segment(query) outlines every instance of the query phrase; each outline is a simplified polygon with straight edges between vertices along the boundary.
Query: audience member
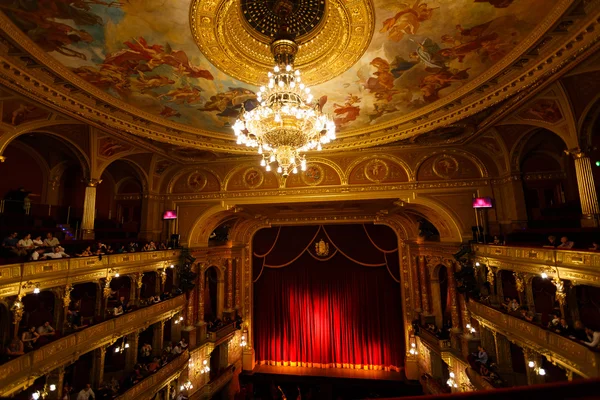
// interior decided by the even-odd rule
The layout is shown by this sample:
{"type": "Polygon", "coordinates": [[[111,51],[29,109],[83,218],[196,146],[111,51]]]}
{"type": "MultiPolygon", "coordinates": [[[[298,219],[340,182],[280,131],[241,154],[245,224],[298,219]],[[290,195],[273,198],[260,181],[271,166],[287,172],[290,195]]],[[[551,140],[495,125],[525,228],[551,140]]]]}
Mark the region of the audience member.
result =
{"type": "Polygon", "coordinates": [[[88,382],[88,384],[86,384],[84,388],[78,393],[77,400],[90,400],[95,399],[95,395],[92,389],[91,390],[91,386],[88,382]]]}
{"type": "Polygon", "coordinates": [[[116,252],[118,254],[122,254],[127,252],[124,245],[120,245],[116,252]]]}
{"type": "Polygon", "coordinates": [[[17,242],[17,254],[20,255],[26,255],[28,251],[33,249],[34,247],[32,239],[31,241],[31,236],[30,234],[26,234],[22,239],[17,242]]]}
{"type": "Polygon", "coordinates": [[[23,343],[26,350],[33,350],[34,346],[34,345],[37,341],[39,337],[39,335],[36,331],[36,327],[32,326],[22,334],[21,340],[23,343]]]}
{"type": "Polygon", "coordinates": [[[106,254],[113,254],[114,252],[114,251],[111,245],[108,245],[106,248],[106,254]]]}
{"type": "Polygon", "coordinates": [[[592,246],[588,249],[591,251],[596,251],[600,250],[600,246],[595,240],[593,243],[592,241],[592,246]]]}
{"type": "Polygon", "coordinates": [[[519,310],[520,306],[520,305],[516,298],[514,300],[513,298],[508,308],[510,312],[515,312],[519,310]]]}
{"type": "Polygon", "coordinates": [[[81,257],[88,257],[93,255],[91,250],[91,246],[87,246],[80,254],[76,254],[76,256],[81,257]]]}
{"type": "Polygon", "coordinates": [[[63,390],[61,400],[70,400],[71,396],[72,391],[73,393],[73,388],[68,384],[70,383],[65,383],[63,387],[63,390]]]}
{"type": "Polygon", "coordinates": [[[524,310],[526,309],[521,309],[521,317],[530,322],[533,322],[535,315],[532,311],[524,310]]]}
{"type": "Polygon", "coordinates": [[[113,308],[113,315],[116,316],[122,315],[124,312],[122,305],[119,304],[113,308]]]}
{"type": "Polygon", "coordinates": [[[33,238],[33,243],[35,248],[42,247],[44,246],[43,241],[41,237],[42,236],[37,236],[34,240],[33,238]]]}
{"type": "Polygon", "coordinates": [[[30,257],[30,260],[33,261],[44,260],[48,258],[44,253],[46,252],[45,248],[41,247],[40,248],[36,248],[32,253],[30,257]]]}
{"type": "Polygon", "coordinates": [[[48,337],[53,336],[56,334],[55,329],[51,326],[49,321],[46,321],[44,324],[37,328],[37,333],[38,333],[40,337],[48,337]]]}
{"type": "Polygon", "coordinates": [[[482,364],[487,364],[488,360],[488,355],[484,348],[482,346],[478,346],[478,350],[475,354],[474,352],[473,355],[474,356],[476,361],[482,364]]]}
{"type": "Polygon", "coordinates": [[[558,243],[555,236],[548,236],[548,243],[543,246],[544,247],[549,247],[556,248],[558,245],[558,243]]]}
{"type": "Polygon", "coordinates": [[[573,241],[569,241],[567,236],[563,236],[560,240],[561,243],[557,248],[565,249],[569,249],[573,248],[574,244],[574,242],[573,241]]]}
{"type": "Polygon", "coordinates": [[[44,246],[46,247],[53,248],[60,245],[60,243],[58,239],[54,237],[52,233],[48,232],[44,241],[44,246]]]}
{"type": "Polygon", "coordinates": [[[24,354],[24,345],[22,341],[17,338],[13,338],[8,347],[6,349],[6,353],[10,360],[11,358],[17,357],[24,354]]]}
{"type": "Polygon", "coordinates": [[[147,367],[148,371],[152,373],[159,369],[160,367],[160,362],[159,358],[155,357],[152,362],[149,363],[147,367]]]}
{"type": "Polygon", "coordinates": [[[566,321],[564,318],[561,318],[560,321],[555,330],[555,332],[563,335],[567,335],[567,336],[571,334],[571,330],[566,321]]]}
{"type": "Polygon", "coordinates": [[[570,338],[576,340],[583,341],[587,340],[587,336],[584,325],[581,321],[577,320],[574,324],[574,327],[571,333],[570,338]]]}
{"type": "Polygon", "coordinates": [[[143,362],[148,363],[151,359],[152,351],[152,347],[149,343],[144,343],[140,350],[141,360],[143,362]]]}
{"type": "Polygon", "coordinates": [[[185,350],[188,346],[188,344],[186,340],[184,339],[186,338],[182,338],[179,343],[180,348],[183,350],[185,350]]]}
{"type": "Polygon", "coordinates": [[[510,308],[512,303],[512,299],[510,297],[506,297],[505,301],[506,302],[502,303],[502,307],[509,311],[510,308]]]}
{"type": "Polygon", "coordinates": [[[19,255],[17,248],[18,239],[17,238],[18,234],[15,232],[5,237],[2,243],[2,247],[18,255],[19,255]]]}
{"type": "Polygon", "coordinates": [[[70,256],[69,255],[65,253],[63,248],[59,246],[56,246],[53,250],[53,251],[49,253],[45,253],[44,255],[49,258],[56,259],[65,258],[69,258],[70,256]]]}
{"type": "Polygon", "coordinates": [[[598,347],[600,343],[600,333],[599,331],[595,331],[589,328],[585,328],[585,332],[587,337],[587,340],[582,341],[583,343],[584,344],[592,348],[598,348],[598,347]]]}
{"type": "Polygon", "coordinates": [[[174,345],[171,352],[174,355],[178,355],[182,353],[182,349],[179,343],[178,343],[174,345]]]}
{"type": "Polygon", "coordinates": [[[552,330],[556,330],[557,329],[560,322],[560,320],[557,315],[551,314],[549,314],[549,318],[550,320],[548,324],[548,328],[552,330]]]}

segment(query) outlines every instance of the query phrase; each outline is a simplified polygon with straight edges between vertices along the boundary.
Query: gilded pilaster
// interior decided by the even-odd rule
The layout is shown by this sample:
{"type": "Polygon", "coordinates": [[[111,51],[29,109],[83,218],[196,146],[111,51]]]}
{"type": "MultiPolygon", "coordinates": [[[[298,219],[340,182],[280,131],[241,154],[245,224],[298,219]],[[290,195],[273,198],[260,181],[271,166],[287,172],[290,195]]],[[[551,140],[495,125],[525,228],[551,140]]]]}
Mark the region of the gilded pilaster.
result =
{"type": "Polygon", "coordinates": [[[139,333],[141,333],[137,330],[126,336],[127,343],[129,344],[129,348],[126,351],[126,370],[129,371],[133,370],[134,367],[137,362],[139,342],[139,333]]]}
{"type": "Polygon", "coordinates": [[[525,348],[523,350],[525,361],[527,380],[528,385],[540,384],[545,382],[545,377],[539,374],[539,370],[542,365],[542,356],[539,354],[529,349],[525,348]]]}
{"type": "Polygon", "coordinates": [[[235,308],[236,310],[240,310],[241,306],[241,290],[240,292],[241,284],[241,259],[236,257],[235,262],[235,282],[236,280],[235,289],[235,308]]]}
{"type": "Polygon", "coordinates": [[[526,274],[525,279],[526,291],[525,289],[526,299],[526,304],[528,308],[528,310],[534,313],[535,313],[535,302],[533,290],[533,280],[534,276],[532,275],[526,274]]]}
{"type": "Polygon", "coordinates": [[[165,321],[163,320],[152,325],[153,331],[153,339],[152,348],[154,356],[160,356],[162,352],[164,345],[163,341],[164,335],[164,329],[165,321]]]}
{"type": "Polygon", "coordinates": [[[421,288],[419,281],[420,267],[418,262],[416,263],[412,262],[409,263],[412,270],[412,286],[414,306],[415,312],[419,313],[423,311],[422,299],[421,288]],[[412,267],[414,263],[414,269],[412,267]]]}
{"type": "MultiPolygon", "coordinates": [[[[104,374],[105,360],[107,345],[103,345],[93,351],[93,358],[92,373],[90,379],[92,386],[96,386],[100,384],[104,379],[104,374]]],[[[137,353],[137,348],[135,348],[133,352],[137,353]]]]}
{"type": "Polygon", "coordinates": [[[423,313],[427,314],[431,313],[431,307],[429,299],[428,290],[429,283],[428,276],[427,266],[426,261],[424,256],[418,256],[419,274],[421,285],[422,291],[421,289],[422,299],[422,307],[423,313]]]}
{"type": "Polygon", "coordinates": [[[454,275],[455,271],[455,262],[450,262],[447,267],[448,269],[448,294],[450,297],[451,309],[451,313],[452,327],[455,329],[459,329],[461,328],[459,308],[458,301],[458,296],[456,288],[456,280],[454,275]]]}
{"type": "Polygon", "coordinates": [[[593,227],[598,227],[598,218],[600,211],[595,185],[592,170],[590,157],[577,148],[576,150],[571,152],[574,158],[578,186],[582,211],[582,226],[593,227]]]}
{"type": "Polygon", "coordinates": [[[227,281],[226,286],[227,290],[226,303],[226,309],[229,313],[233,308],[233,268],[232,259],[230,258],[226,260],[226,267],[227,281]]]}
{"type": "Polygon", "coordinates": [[[96,187],[103,181],[98,179],[88,179],[86,182],[85,196],[84,200],[82,224],[81,225],[82,239],[87,240],[94,239],[94,226],[96,210],[95,206],[96,196],[96,187]]]}
{"type": "Polygon", "coordinates": [[[57,400],[62,399],[62,392],[64,384],[64,367],[59,367],[51,372],[48,376],[48,382],[52,384],[56,385],[56,390],[49,392],[47,399],[50,400],[57,400]]]}
{"type": "Polygon", "coordinates": [[[204,305],[205,287],[205,269],[204,264],[200,264],[198,274],[199,278],[198,283],[198,297],[199,295],[198,304],[198,314],[197,319],[200,324],[204,322],[204,312],[205,303],[204,305]]]}

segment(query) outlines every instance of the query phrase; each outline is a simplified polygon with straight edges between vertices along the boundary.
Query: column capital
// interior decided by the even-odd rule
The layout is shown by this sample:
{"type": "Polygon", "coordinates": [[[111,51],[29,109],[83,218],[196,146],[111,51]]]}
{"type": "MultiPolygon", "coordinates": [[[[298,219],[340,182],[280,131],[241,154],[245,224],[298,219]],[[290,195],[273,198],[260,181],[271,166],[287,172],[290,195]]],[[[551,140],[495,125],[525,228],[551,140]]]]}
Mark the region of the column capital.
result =
{"type": "Polygon", "coordinates": [[[565,153],[570,155],[574,157],[573,158],[577,159],[581,159],[582,158],[587,157],[587,155],[585,151],[580,148],[576,147],[568,150],[565,150],[565,153]]]}
{"type": "Polygon", "coordinates": [[[86,185],[88,187],[97,187],[102,181],[101,179],[91,178],[86,178],[82,180],[86,185]]]}

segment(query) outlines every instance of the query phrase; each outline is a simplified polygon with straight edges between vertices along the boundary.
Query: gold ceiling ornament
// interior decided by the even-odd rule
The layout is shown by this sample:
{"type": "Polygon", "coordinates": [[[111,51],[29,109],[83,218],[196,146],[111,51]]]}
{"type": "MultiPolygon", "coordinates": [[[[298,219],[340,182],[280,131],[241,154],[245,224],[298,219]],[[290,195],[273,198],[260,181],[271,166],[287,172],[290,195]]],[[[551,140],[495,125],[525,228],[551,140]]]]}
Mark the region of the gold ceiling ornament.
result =
{"type": "Polygon", "coordinates": [[[276,163],[278,172],[285,178],[291,173],[297,174],[299,169],[306,171],[306,161],[304,153],[311,150],[321,150],[323,145],[335,139],[336,124],[322,111],[324,97],[315,102],[309,88],[305,86],[299,71],[294,69],[294,63],[299,47],[295,40],[295,35],[286,24],[286,18],[293,6],[290,0],[279,0],[275,4],[280,15],[280,30],[270,45],[275,65],[272,72],[268,72],[268,82],[266,86],[261,86],[257,96],[258,105],[248,111],[243,106],[239,117],[232,127],[237,138],[237,144],[243,144],[249,147],[258,149],[258,153],[262,155],[261,166],[265,167],[266,171],[271,171],[271,164],[276,163]]]}
{"type": "MultiPolygon", "coordinates": [[[[264,71],[272,65],[270,46],[273,39],[272,31],[256,21],[257,17],[267,17],[263,15],[248,16],[253,11],[242,7],[251,1],[244,0],[193,0],[190,9],[190,23],[193,36],[200,50],[210,62],[223,72],[241,81],[257,86],[264,83],[264,71]]],[[[303,79],[306,84],[314,85],[328,81],[346,71],[360,59],[369,46],[375,26],[375,15],[372,0],[353,0],[349,1],[337,0],[303,0],[298,3],[315,3],[323,6],[321,13],[305,18],[294,15],[293,21],[302,19],[304,26],[292,25],[291,29],[299,29],[296,40],[301,52],[296,60],[296,67],[303,71],[303,79]]],[[[306,7],[311,10],[315,7],[306,7]]]]}

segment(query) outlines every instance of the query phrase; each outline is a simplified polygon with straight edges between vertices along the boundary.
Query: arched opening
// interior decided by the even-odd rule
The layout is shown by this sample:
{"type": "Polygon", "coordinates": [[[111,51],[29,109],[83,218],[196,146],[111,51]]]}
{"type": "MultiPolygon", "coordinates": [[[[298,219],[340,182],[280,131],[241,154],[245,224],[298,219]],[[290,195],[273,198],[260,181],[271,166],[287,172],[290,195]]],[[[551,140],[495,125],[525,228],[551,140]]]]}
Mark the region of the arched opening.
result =
{"type": "Polygon", "coordinates": [[[585,285],[575,286],[577,299],[579,317],[583,325],[595,331],[600,331],[600,288],[585,285]]]}
{"type": "Polygon", "coordinates": [[[577,181],[572,157],[565,153],[566,146],[562,139],[552,132],[544,129],[540,129],[522,140],[526,140],[519,157],[519,164],[523,177],[523,184],[526,206],[530,228],[578,227],[581,210],[577,185],[577,181]]]}
{"type": "Polygon", "coordinates": [[[75,284],[71,293],[71,302],[69,306],[69,310],[70,312],[67,319],[67,328],[71,331],[75,331],[89,325],[100,322],[96,320],[96,311],[99,292],[98,283],[88,282],[89,283],[75,284]]]}
{"type": "Polygon", "coordinates": [[[145,301],[152,297],[161,294],[157,292],[158,276],[157,272],[152,271],[148,272],[145,272],[142,278],[142,287],[140,291],[140,300],[145,301]]]}
{"type": "Polygon", "coordinates": [[[22,331],[28,328],[33,327],[37,328],[42,325],[48,320],[55,327],[54,315],[55,297],[54,293],[47,291],[43,291],[38,294],[29,294],[23,297],[22,301],[24,308],[24,314],[20,326],[22,331]]]}
{"type": "Polygon", "coordinates": [[[535,276],[532,281],[533,294],[536,313],[542,314],[540,316],[542,325],[546,326],[549,321],[549,315],[560,315],[560,310],[556,304],[556,288],[550,279],[545,279],[535,276]]]}
{"type": "Polygon", "coordinates": [[[6,360],[4,356],[6,354],[5,349],[9,345],[11,340],[12,324],[12,316],[9,308],[7,304],[3,302],[0,302],[0,350],[2,357],[0,360],[4,361],[6,360]]]}
{"type": "Polygon", "coordinates": [[[207,269],[204,274],[204,322],[214,321],[218,317],[217,313],[218,309],[218,272],[216,267],[212,266],[207,269]]]}
{"type": "Polygon", "coordinates": [[[522,307],[524,302],[522,293],[518,292],[516,285],[516,280],[513,271],[505,270],[499,270],[499,278],[501,282],[504,299],[500,300],[505,301],[507,297],[511,299],[516,299],[522,307]]]}

